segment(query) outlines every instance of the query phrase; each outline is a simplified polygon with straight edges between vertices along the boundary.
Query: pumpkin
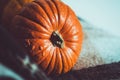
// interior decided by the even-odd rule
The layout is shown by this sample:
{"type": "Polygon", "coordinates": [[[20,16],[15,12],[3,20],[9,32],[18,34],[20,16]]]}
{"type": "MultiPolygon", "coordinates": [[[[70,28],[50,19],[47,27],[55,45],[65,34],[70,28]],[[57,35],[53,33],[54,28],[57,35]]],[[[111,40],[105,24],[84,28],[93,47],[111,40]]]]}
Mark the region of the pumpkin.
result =
{"type": "Polygon", "coordinates": [[[10,25],[12,19],[15,15],[19,13],[21,9],[25,4],[33,1],[34,0],[2,0],[0,1],[2,5],[1,6],[1,10],[0,8],[1,14],[1,21],[2,25],[6,26],[10,25]]]}
{"type": "Polygon", "coordinates": [[[83,38],[82,27],[73,10],[67,5],[61,1],[59,0],[37,0],[35,1],[34,1],[25,5],[19,14],[15,16],[12,22],[13,27],[12,25],[11,31],[20,44],[22,46],[26,49],[28,53],[31,57],[47,75],[59,75],[68,72],[74,65],[79,55],[81,50],[82,40],[83,38]]]}

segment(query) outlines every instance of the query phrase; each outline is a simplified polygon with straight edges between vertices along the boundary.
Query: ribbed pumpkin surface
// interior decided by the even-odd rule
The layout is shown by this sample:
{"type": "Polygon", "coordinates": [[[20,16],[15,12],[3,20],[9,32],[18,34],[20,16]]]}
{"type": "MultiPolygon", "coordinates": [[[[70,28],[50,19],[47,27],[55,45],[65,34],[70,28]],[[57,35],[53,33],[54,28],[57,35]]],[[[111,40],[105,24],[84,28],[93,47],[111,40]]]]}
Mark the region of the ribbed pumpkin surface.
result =
{"type": "Polygon", "coordinates": [[[63,73],[68,72],[74,65],[80,53],[82,42],[82,36],[83,36],[82,32],[82,28],[80,23],[75,14],[71,9],[70,7],[69,7],[61,1],[59,0],[37,0],[33,2],[26,5],[22,10],[19,15],[16,15],[13,21],[13,25],[11,29],[14,35],[20,43],[21,45],[27,49],[28,53],[33,59],[48,75],[57,74],[57,75],[63,73]]]}

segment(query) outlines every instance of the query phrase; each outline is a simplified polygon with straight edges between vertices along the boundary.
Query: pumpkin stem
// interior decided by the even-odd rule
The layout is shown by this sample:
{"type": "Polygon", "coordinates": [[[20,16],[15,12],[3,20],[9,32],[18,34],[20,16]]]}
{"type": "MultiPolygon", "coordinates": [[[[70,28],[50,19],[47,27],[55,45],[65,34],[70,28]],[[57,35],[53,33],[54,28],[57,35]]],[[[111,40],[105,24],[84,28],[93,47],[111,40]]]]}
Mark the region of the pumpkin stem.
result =
{"type": "Polygon", "coordinates": [[[54,31],[51,36],[50,39],[50,40],[54,46],[56,46],[60,48],[63,48],[63,44],[64,42],[62,36],[56,31],[54,31]]]}

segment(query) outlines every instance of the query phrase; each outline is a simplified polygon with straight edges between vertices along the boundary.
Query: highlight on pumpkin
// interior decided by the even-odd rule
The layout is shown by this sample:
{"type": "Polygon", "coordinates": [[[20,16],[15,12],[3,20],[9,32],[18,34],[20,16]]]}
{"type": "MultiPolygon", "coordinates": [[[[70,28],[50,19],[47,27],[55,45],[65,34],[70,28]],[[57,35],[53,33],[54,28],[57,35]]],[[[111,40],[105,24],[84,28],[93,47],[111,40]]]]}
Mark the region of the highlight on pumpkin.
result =
{"type": "Polygon", "coordinates": [[[24,5],[24,7],[17,5],[17,9],[15,9],[15,13],[13,17],[12,15],[12,22],[10,27],[7,27],[9,31],[16,39],[20,44],[28,53],[31,57],[39,66],[47,75],[51,75],[50,76],[63,74],[71,70],[72,66],[73,67],[77,60],[81,50],[83,36],[82,27],[73,10],[67,5],[61,1],[59,0],[35,0],[31,2],[24,5]]]}

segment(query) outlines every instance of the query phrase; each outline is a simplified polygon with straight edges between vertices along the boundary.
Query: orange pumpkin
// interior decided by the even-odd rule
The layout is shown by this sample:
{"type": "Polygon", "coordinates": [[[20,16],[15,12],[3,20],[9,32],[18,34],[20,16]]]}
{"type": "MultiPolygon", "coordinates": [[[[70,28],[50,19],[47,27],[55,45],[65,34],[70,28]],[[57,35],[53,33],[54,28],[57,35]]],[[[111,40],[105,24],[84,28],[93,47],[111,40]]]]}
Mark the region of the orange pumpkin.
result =
{"type": "Polygon", "coordinates": [[[15,15],[19,13],[22,8],[25,4],[33,1],[34,0],[0,0],[1,6],[0,13],[1,11],[1,19],[0,19],[2,24],[5,26],[11,25],[10,24],[12,19],[15,15]]]}
{"type": "Polygon", "coordinates": [[[49,75],[53,75],[53,74],[57,75],[68,72],[74,65],[80,53],[82,42],[83,35],[82,31],[82,27],[74,12],[72,11],[70,7],[69,7],[61,1],[59,0],[37,0],[27,4],[18,15],[15,16],[13,20],[13,25],[11,29],[11,30],[13,33],[13,34],[20,43],[28,52],[28,53],[39,66],[49,75]]]}

